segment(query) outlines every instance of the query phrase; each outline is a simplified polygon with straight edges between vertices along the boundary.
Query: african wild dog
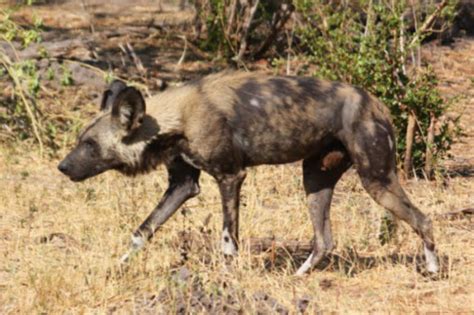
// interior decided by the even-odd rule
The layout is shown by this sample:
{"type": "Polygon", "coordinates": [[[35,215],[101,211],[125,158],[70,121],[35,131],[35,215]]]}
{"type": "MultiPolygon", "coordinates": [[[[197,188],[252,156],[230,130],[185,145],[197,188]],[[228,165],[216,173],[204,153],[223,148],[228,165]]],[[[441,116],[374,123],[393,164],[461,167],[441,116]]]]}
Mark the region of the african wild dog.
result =
{"type": "Polygon", "coordinates": [[[296,273],[303,274],[317,264],[333,247],[329,217],[329,210],[334,187],[344,172],[353,164],[356,169],[364,187],[374,200],[410,225],[423,239],[428,271],[436,273],[438,269],[431,221],[410,202],[399,183],[396,175],[395,140],[389,112],[380,101],[361,89],[346,84],[303,77],[278,77],[252,73],[231,72],[213,75],[177,88],[169,89],[145,101],[138,90],[116,80],[104,93],[99,116],[80,134],[76,147],[59,165],[59,170],[75,181],[80,181],[111,169],[130,175],[149,172],[162,162],[166,165],[169,175],[169,186],[158,205],[133,235],[129,252],[122,257],[122,261],[128,260],[185,201],[199,193],[199,178],[201,169],[212,175],[217,181],[222,198],[223,218],[222,249],[225,254],[232,255],[237,254],[239,215],[239,193],[248,167],[263,164],[279,164],[303,160],[303,177],[314,234],[313,252],[296,273]]]}

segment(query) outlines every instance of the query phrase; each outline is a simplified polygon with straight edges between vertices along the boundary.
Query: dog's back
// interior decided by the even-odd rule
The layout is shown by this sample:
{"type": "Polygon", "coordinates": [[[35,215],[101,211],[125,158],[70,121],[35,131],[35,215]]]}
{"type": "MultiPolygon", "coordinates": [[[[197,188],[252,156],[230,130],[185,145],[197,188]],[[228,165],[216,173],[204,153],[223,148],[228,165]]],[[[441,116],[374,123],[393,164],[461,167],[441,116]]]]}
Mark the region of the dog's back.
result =
{"type": "MultiPolygon", "coordinates": [[[[236,156],[246,166],[262,164],[274,164],[291,162],[306,158],[337,142],[344,143],[353,142],[353,132],[356,125],[370,130],[374,129],[374,117],[390,131],[391,125],[387,109],[368,93],[362,90],[346,84],[305,77],[278,77],[252,73],[231,72],[222,74],[213,75],[168,92],[160,98],[156,98],[156,104],[151,106],[163,107],[164,100],[173,99],[174,105],[182,111],[182,119],[181,124],[184,134],[189,141],[189,149],[207,159],[212,155],[236,156]]],[[[393,132],[388,133],[393,144],[393,132]]],[[[164,111],[157,109],[157,116],[164,111]]]]}

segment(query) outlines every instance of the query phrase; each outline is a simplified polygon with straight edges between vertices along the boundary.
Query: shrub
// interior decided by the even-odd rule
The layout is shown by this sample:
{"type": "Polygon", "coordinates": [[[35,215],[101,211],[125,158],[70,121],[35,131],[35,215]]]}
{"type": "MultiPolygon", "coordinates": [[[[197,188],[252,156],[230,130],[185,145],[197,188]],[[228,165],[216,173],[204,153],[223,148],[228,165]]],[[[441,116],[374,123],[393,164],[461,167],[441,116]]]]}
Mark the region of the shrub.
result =
{"type": "MultiPolygon", "coordinates": [[[[42,25],[40,20],[36,20],[32,26],[24,27],[11,20],[10,15],[11,11],[0,10],[0,38],[2,46],[0,46],[0,76],[3,92],[0,96],[0,136],[0,140],[22,140],[35,139],[41,155],[48,148],[48,153],[52,153],[59,148],[60,139],[58,139],[58,134],[64,134],[72,128],[76,128],[77,122],[69,115],[61,115],[59,119],[57,114],[46,108],[41,100],[44,95],[40,94],[43,90],[47,91],[42,81],[40,73],[44,70],[43,79],[54,80],[54,69],[48,67],[51,63],[47,62],[48,68],[39,68],[40,62],[36,59],[23,59],[17,51],[21,48],[25,48],[32,44],[41,42],[42,25]]],[[[62,65],[62,77],[56,79],[64,86],[73,84],[70,69],[62,65]]],[[[48,59],[45,51],[40,51],[40,57],[48,59]]]]}
{"type": "Polygon", "coordinates": [[[297,8],[304,22],[295,32],[301,43],[299,48],[301,53],[307,55],[308,64],[313,66],[312,75],[327,79],[344,81],[364,88],[378,97],[390,108],[398,134],[398,159],[408,177],[414,170],[418,173],[424,170],[427,176],[431,177],[434,164],[447,153],[455,135],[455,130],[449,127],[450,123],[445,116],[450,103],[442,98],[437,87],[437,78],[431,68],[422,64],[421,60],[420,45],[424,38],[432,33],[434,22],[441,19],[448,24],[454,15],[455,3],[444,1],[438,5],[412,6],[406,1],[387,2],[374,0],[362,1],[349,5],[344,2],[316,0],[297,0],[297,8]]]}
{"type": "MultiPolygon", "coordinates": [[[[40,112],[37,107],[36,100],[40,85],[39,80],[39,75],[37,70],[35,61],[31,60],[12,60],[4,50],[0,48],[0,77],[11,85],[12,89],[9,97],[4,96],[0,104],[0,121],[6,125],[21,139],[27,138],[32,134],[36,139],[40,147],[41,152],[43,149],[43,138],[41,122],[39,118],[40,112]]],[[[40,32],[41,22],[38,20],[31,29],[26,29],[11,20],[9,11],[2,10],[0,13],[1,17],[0,24],[0,38],[12,51],[17,52],[13,41],[20,42],[23,47],[26,47],[30,44],[41,40],[40,32]]]]}
{"type": "Polygon", "coordinates": [[[195,37],[201,49],[214,53],[218,56],[228,60],[241,61],[246,58],[259,58],[270,48],[280,34],[294,9],[291,1],[281,0],[264,1],[256,0],[196,0],[194,4],[196,13],[195,22],[195,37]]]}

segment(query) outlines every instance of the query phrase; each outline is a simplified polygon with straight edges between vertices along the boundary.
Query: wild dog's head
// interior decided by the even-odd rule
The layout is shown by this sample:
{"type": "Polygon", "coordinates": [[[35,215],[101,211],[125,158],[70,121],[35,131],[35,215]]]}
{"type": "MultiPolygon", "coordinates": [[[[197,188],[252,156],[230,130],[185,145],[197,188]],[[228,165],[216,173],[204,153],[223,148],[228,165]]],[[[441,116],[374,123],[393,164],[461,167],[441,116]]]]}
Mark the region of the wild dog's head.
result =
{"type": "Polygon", "coordinates": [[[145,102],[141,94],[136,88],[126,86],[122,81],[114,81],[104,93],[101,104],[101,113],[82,132],[79,136],[75,147],[64,159],[57,168],[74,181],[81,181],[111,169],[124,170],[131,168],[138,163],[147,144],[146,140],[147,134],[153,131],[148,122],[146,129],[142,126],[145,119],[145,102]]]}

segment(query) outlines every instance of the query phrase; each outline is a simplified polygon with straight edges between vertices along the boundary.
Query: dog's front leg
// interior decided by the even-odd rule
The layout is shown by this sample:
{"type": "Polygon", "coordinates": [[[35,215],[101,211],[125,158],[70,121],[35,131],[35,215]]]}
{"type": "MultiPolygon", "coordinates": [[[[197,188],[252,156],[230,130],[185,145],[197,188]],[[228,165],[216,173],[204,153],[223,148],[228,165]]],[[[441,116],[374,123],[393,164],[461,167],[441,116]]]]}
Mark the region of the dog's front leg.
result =
{"type": "Polygon", "coordinates": [[[242,170],[234,174],[228,174],[216,176],[216,179],[218,183],[222,201],[223,213],[223,229],[221,242],[222,250],[225,255],[231,255],[233,256],[237,254],[238,246],[239,213],[240,190],[246,175],[246,171],[242,170]]]}
{"type": "Polygon", "coordinates": [[[186,163],[180,158],[176,158],[171,162],[167,166],[169,177],[169,186],[159,203],[147,218],[133,234],[130,247],[127,253],[121,257],[120,261],[123,263],[128,261],[131,256],[142,248],[143,248],[147,240],[151,238],[157,229],[168,220],[185,201],[195,196],[199,193],[199,179],[200,171],[186,163]]]}

